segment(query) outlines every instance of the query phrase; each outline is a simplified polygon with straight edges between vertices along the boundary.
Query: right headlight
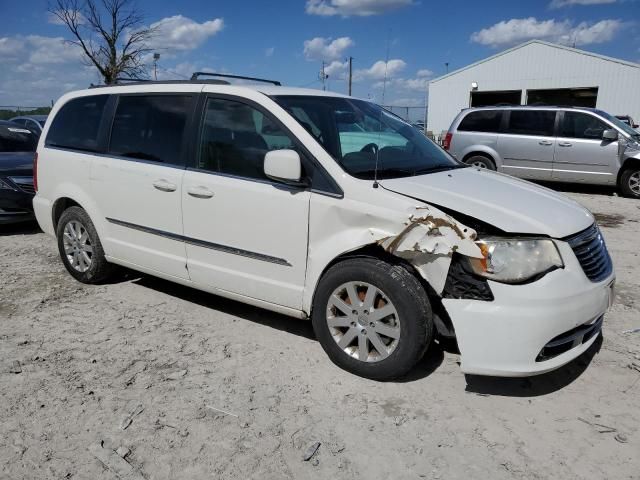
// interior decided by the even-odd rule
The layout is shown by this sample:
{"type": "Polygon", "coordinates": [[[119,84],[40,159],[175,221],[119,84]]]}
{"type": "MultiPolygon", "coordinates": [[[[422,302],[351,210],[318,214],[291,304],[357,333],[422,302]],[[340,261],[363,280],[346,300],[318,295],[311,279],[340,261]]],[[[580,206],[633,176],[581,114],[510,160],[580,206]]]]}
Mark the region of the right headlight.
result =
{"type": "Polygon", "coordinates": [[[476,242],[482,253],[483,258],[469,258],[471,266],[475,273],[486,278],[499,282],[516,284],[525,282],[557,268],[563,268],[564,264],[555,243],[550,239],[504,238],[495,237],[483,239],[476,242]]]}

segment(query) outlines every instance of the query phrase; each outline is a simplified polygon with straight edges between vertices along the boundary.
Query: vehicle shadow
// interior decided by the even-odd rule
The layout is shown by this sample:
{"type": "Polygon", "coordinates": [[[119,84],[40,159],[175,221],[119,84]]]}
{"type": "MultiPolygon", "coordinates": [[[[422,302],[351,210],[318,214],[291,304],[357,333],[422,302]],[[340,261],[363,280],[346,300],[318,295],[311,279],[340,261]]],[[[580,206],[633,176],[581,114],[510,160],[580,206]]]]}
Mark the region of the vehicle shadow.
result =
{"type": "Polygon", "coordinates": [[[135,272],[126,272],[122,281],[134,279],[132,283],[161,292],[170,296],[195,303],[206,308],[218,311],[282,331],[309,339],[316,339],[310,322],[290,317],[212,294],[154,277],[139,274],[135,272]]]}
{"type": "Polygon", "coordinates": [[[582,375],[602,346],[603,338],[601,333],[587,351],[573,361],[558,369],[548,373],[537,376],[518,378],[495,377],[472,375],[465,375],[467,385],[465,391],[481,395],[486,395],[518,397],[535,397],[549,394],[566,387],[582,375]]]}
{"type": "Polygon", "coordinates": [[[38,226],[37,222],[33,221],[23,222],[12,224],[0,225],[0,236],[25,235],[32,235],[42,233],[42,231],[38,226]]]}

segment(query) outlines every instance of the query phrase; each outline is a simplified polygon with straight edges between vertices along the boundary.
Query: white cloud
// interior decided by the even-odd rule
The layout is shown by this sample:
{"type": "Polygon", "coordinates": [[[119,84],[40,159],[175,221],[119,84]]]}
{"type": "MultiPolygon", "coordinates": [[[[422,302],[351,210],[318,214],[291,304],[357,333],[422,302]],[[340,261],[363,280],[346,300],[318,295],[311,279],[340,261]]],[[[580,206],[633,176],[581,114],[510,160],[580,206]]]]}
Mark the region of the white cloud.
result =
{"type": "Polygon", "coordinates": [[[550,8],[555,9],[560,8],[577,5],[590,5],[609,4],[616,3],[617,0],[552,0],[549,6],[550,8]]]}
{"type": "Polygon", "coordinates": [[[611,19],[592,23],[585,22],[575,25],[570,20],[558,21],[554,19],[539,21],[533,17],[521,19],[511,19],[507,21],[502,21],[472,34],[471,40],[477,43],[494,47],[508,46],[533,39],[540,39],[567,45],[585,45],[608,42],[626,25],[623,21],[611,19]]]}
{"type": "Polygon", "coordinates": [[[427,69],[420,69],[416,74],[417,77],[429,77],[433,76],[433,72],[427,69]]]}
{"type": "Polygon", "coordinates": [[[99,83],[99,77],[95,68],[83,65],[81,52],[78,47],[67,42],[60,37],[47,37],[36,35],[17,35],[8,37],[0,37],[0,63],[3,67],[0,71],[0,104],[19,106],[42,106],[49,105],[51,100],[55,100],[62,94],[71,90],[85,88],[91,83],[99,83]]]}
{"type": "Polygon", "coordinates": [[[306,13],[314,15],[327,16],[339,15],[344,17],[353,16],[367,16],[383,14],[389,11],[415,4],[413,0],[307,0],[306,7],[306,13]]]}
{"type": "Polygon", "coordinates": [[[325,72],[330,78],[334,79],[339,78],[347,73],[348,67],[348,62],[332,61],[329,65],[325,66],[325,72]]]}
{"type": "MultiPolygon", "coordinates": [[[[62,26],[66,24],[56,15],[52,12],[47,12],[47,22],[50,24],[62,26]]],[[[74,10],[76,18],[77,16],[78,23],[82,24],[86,22],[85,18],[79,10],[74,10]]]]}
{"type": "Polygon", "coordinates": [[[354,42],[348,37],[341,37],[334,40],[330,38],[316,37],[312,39],[304,41],[304,55],[309,60],[323,60],[327,61],[334,60],[341,58],[346,50],[354,45],[354,42]]]}
{"type": "Polygon", "coordinates": [[[270,47],[266,49],[265,50],[265,56],[267,57],[272,57],[275,51],[275,47],[270,47]]]}
{"type": "Polygon", "coordinates": [[[370,68],[357,70],[355,72],[353,77],[357,80],[382,80],[385,78],[390,79],[396,76],[406,67],[406,62],[400,59],[391,59],[386,63],[382,60],[375,62],[370,68]]]}
{"type": "Polygon", "coordinates": [[[192,50],[199,47],[209,38],[220,32],[224,27],[224,19],[218,18],[200,23],[181,15],[176,15],[164,18],[157,22],[151,24],[151,28],[155,28],[156,32],[153,37],[149,42],[149,47],[158,50],[166,50],[171,52],[192,50]]]}

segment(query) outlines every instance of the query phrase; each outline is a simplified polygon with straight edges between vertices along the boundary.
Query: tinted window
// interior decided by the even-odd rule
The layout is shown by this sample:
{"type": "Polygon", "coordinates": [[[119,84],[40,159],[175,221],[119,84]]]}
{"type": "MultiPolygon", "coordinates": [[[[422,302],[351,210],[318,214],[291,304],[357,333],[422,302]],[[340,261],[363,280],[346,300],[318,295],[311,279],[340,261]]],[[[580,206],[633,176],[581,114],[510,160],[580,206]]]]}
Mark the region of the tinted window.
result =
{"type": "Polygon", "coordinates": [[[458,127],[458,131],[490,132],[495,133],[499,132],[502,115],[502,111],[482,110],[484,111],[478,111],[472,112],[465,116],[458,127]]]}
{"type": "Polygon", "coordinates": [[[267,180],[264,171],[264,156],[268,151],[280,149],[295,149],[294,144],[289,136],[273,121],[261,112],[246,104],[230,100],[216,99],[208,99],[206,107],[204,122],[202,129],[197,168],[213,172],[217,172],[250,178],[267,180]]]}
{"type": "Polygon", "coordinates": [[[178,165],[182,163],[181,155],[183,138],[188,118],[191,112],[194,97],[186,95],[150,95],[146,96],[120,96],[112,127],[109,148],[109,153],[126,157],[178,165]]]}
{"type": "Polygon", "coordinates": [[[53,120],[46,139],[46,145],[58,147],[90,151],[95,151],[98,146],[98,133],[103,112],[108,96],[103,95],[81,97],[71,100],[63,105],[53,120]]]}
{"type": "Polygon", "coordinates": [[[609,128],[606,124],[595,117],[584,113],[574,112],[565,112],[560,134],[560,136],[565,137],[584,139],[592,139],[601,140],[603,135],[604,130],[609,128]]]}
{"type": "Polygon", "coordinates": [[[12,126],[11,125],[7,126],[0,126],[0,152],[24,152],[35,151],[38,137],[28,130],[18,125],[12,126]]]}
{"type": "Polygon", "coordinates": [[[533,110],[513,110],[510,114],[509,122],[506,133],[525,135],[542,136],[553,136],[556,113],[555,111],[533,110]]]}

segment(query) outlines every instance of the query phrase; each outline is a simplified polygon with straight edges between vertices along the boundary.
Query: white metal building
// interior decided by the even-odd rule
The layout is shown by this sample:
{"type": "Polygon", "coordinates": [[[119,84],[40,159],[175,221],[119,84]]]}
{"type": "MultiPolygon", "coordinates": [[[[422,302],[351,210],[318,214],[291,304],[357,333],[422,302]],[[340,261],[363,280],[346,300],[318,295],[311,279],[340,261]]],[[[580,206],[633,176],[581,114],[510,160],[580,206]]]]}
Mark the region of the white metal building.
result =
{"type": "Polygon", "coordinates": [[[463,109],[472,106],[503,104],[538,104],[582,106],[599,108],[613,115],[631,115],[636,121],[640,120],[640,64],[617,59],[539,40],[532,40],[436,79],[430,83],[427,128],[437,134],[448,129],[455,116],[463,109]]]}

